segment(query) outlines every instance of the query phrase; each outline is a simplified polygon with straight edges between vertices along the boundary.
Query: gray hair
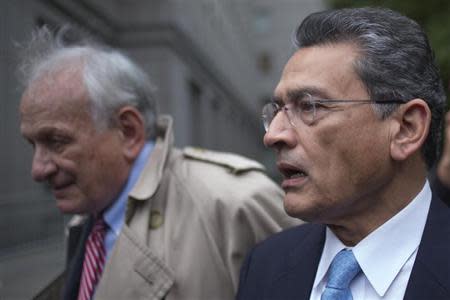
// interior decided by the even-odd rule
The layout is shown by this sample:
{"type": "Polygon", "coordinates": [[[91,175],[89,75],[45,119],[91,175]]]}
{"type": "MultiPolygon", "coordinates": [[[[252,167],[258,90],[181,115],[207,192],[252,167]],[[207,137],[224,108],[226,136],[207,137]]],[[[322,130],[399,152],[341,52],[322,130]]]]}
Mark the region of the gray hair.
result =
{"type": "Polygon", "coordinates": [[[87,91],[91,106],[92,118],[99,128],[111,127],[115,123],[114,112],[121,107],[128,105],[135,107],[142,115],[145,126],[147,139],[155,136],[156,130],[157,106],[154,93],[154,89],[146,73],[142,70],[125,55],[116,50],[105,47],[85,38],[76,44],[70,44],[64,40],[67,29],[62,30],[59,34],[53,35],[49,29],[44,27],[33,32],[31,40],[23,49],[21,65],[19,67],[22,83],[26,87],[43,75],[54,72],[72,69],[81,71],[83,81],[87,91]]]}
{"type": "MultiPolygon", "coordinates": [[[[348,8],[337,10],[331,10],[310,14],[298,27],[295,34],[295,43],[299,48],[313,46],[340,43],[352,43],[359,47],[361,56],[354,62],[355,70],[366,88],[372,100],[409,100],[417,98],[423,99],[428,105],[432,113],[431,125],[429,134],[422,149],[422,153],[429,169],[439,157],[441,142],[441,131],[446,99],[445,92],[434,59],[434,55],[424,31],[416,22],[394,11],[384,8],[348,8]]],[[[399,104],[373,105],[382,118],[386,118],[397,108],[399,104]]]]}

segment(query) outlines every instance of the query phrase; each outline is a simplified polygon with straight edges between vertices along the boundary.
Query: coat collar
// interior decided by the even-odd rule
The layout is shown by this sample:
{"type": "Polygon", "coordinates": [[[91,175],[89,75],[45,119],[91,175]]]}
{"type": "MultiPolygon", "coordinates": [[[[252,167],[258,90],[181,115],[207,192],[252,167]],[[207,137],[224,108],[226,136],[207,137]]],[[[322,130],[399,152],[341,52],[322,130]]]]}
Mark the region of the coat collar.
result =
{"type": "Polygon", "coordinates": [[[135,186],[130,193],[130,197],[136,200],[145,200],[151,197],[155,192],[160,183],[167,160],[171,149],[173,145],[173,135],[172,126],[173,122],[170,116],[165,115],[160,117],[157,122],[157,136],[155,145],[151,155],[146,164],[139,179],[138,180],[135,186]]]}
{"type": "Polygon", "coordinates": [[[135,299],[140,298],[163,299],[174,283],[174,277],[171,271],[159,257],[148,248],[148,233],[151,216],[150,215],[152,204],[150,200],[155,193],[161,181],[173,144],[172,119],[168,116],[161,116],[157,122],[157,136],[154,148],[137,182],[129,194],[128,206],[126,213],[126,221],[118,238],[103,274],[96,293],[96,299],[135,299]]]}

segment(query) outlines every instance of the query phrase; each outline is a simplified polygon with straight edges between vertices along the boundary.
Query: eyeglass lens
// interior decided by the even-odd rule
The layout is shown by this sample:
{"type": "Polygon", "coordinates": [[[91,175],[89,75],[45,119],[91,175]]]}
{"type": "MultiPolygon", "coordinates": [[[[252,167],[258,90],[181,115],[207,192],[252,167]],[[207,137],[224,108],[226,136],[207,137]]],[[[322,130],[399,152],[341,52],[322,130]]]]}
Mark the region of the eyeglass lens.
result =
{"type": "Polygon", "coordinates": [[[285,105],[281,106],[277,103],[273,102],[267,103],[263,108],[262,113],[262,117],[264,128],[267,131],[272,121],[279,111],[282,110],[284,111],[291,125],[295,126],[298,125],[298,121],[300,120],[307,125],[313,124],[315,118],[316,112],[316,104],[311,95],[305,93],[302,98],[285,105]]]}

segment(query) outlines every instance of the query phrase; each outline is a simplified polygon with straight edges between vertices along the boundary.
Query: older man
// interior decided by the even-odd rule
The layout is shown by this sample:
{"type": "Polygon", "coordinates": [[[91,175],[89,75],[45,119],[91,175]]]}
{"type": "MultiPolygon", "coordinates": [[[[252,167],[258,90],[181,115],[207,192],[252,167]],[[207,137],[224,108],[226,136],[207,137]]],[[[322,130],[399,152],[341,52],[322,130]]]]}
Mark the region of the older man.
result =
{"type": "Polygon", "coordinates": [[[80,214],[71,221],[67,269],[64,277],[38,296],[47,299],[55,295],[64,299],[202,299],[232,299],[237,288],[239,268],[245,254],[256,241],[295,223],[283,213],[280,189],[264,175],[262,165],[236,155],[187,148],[181,151],[172,147],[172,122],[169,117],[157,116],[154,97],[147,76],[125,56],[117,51],[86,44],[68,47],[56,40],[44,29],[37,33],[28,46],[30,50],[22,68],[27,76],[26,88],[20,104],[21,130],[24,137],[33,147],[32,176],[37,181],[47,183],[55,197],[57,206],[63,213],[80,214]],[[62,293],[58,288],[62,279],[65,285],[62,293]]]}
{"type": "Polygon", "coordinates": [[[284,205],[289,215],[315,223],[288,230],[274,236],[256,247],[249,255],[242,269],[238,299],[450,299],[450,210],[430,189],[426,174],[438,156],[440,133],[445,101],[445,95],[426,35],[416,22],[391,10],[379,8],[358,8],[320,12],[307,16],[296,32],[297,49],[286,65],[274,94],[274,101],[264,106],[263,115],[267,132],[263,141],[276,152],[279,171],[285,176],[282,185],[285,191],[284,205]]]}

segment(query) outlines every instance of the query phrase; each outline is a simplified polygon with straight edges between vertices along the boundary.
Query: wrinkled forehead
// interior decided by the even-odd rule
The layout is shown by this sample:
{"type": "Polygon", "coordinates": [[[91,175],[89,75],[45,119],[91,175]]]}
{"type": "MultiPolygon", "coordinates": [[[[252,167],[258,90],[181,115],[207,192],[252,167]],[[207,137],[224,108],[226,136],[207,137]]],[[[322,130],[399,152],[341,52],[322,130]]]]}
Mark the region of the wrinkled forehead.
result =
{"type": "Polygon", "coordinates": [[[20,109],[20,116],[21,130],[31,132],[36,130],[45,124],[51,127],[56,125],[61,126],[64,124],[70,124],[78,120],[85,120],[81,123],[90,123],[91,115],[87,94],[83,86],[81,77],[78,72],[68,71],[58,72],[39,77],[32,82],[26,90],[21,100],[20,109]]]}

